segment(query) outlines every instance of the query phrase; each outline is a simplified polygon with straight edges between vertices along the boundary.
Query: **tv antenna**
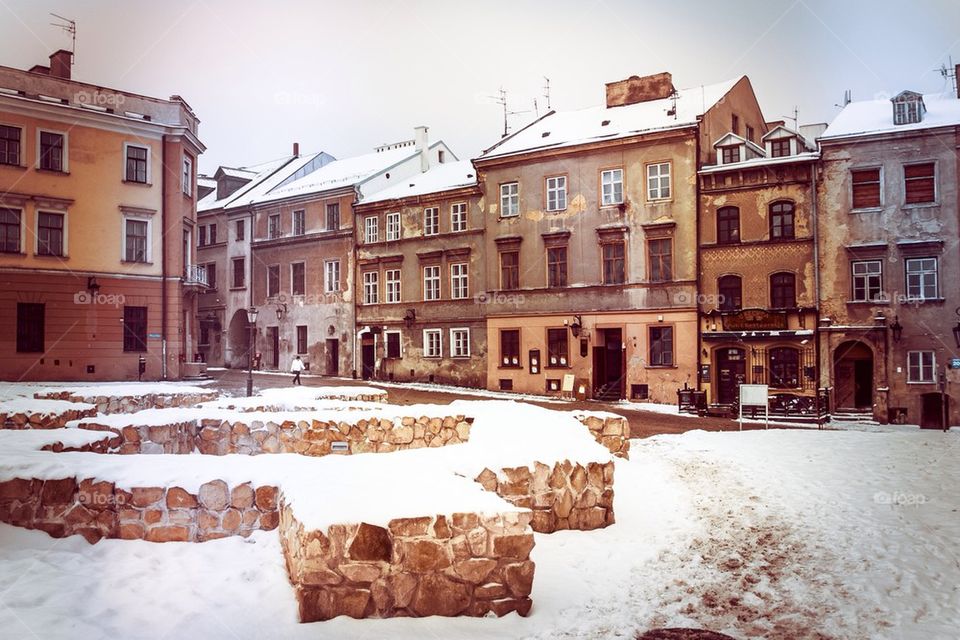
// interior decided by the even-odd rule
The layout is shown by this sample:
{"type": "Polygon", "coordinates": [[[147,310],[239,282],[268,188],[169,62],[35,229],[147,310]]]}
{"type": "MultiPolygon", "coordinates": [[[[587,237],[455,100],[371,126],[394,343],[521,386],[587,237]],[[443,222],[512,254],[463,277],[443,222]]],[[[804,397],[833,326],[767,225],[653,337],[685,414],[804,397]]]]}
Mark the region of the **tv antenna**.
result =
{"type": "Polygon", "coordinates": [[[956,96],[958,93],[958,87],[957,83],[958,81],[956,69],[952,61],[952,55],[949,59],[949,65],[941,64],[941,67],[937,70],[946,81],[950,81],[953,87],[953,91],[956,96]]]}
{"type": "Polygon", "coordinates": [[[509,116],[521,114],[530,112],[530,110],[516,111],[509,110],[507,104],[507,91],[501,87],[497,97],[492,97],[495,103],[502,106],[503,114],[503,137],[509,136],[509,116]]]}
{"type": "Polygon", "coordinates": [[[54,13],[48,14],[60,21],[58,22],[51,22],[50,25],[59,28],[71,36],[71,40],[71,65],[75,64],[74,62],[76,47],[76,21],[66,18],[54,13]]]}
{"type": "Polygon", "coordinates": [[[548,111],[552,109],[551,103],[550,90],[550,79],[544,75],[545,84],[543,88],[544,92],[545,99],[546,97],[547,109],[548,111]]]}
{"type": "Polygon", "coordinates": [[[793,110],[793,116],[781,116],[786,120],[792,120],[794,124],[793,131],[798,131],[798,108],[795,106],[793,110]]]}
{"type": "Polygon", "coordinates": [[[849,88],[844,91],[844,95],[841,104],[835,104],[834,106],[842,109],[852,102],[852,92],[849,88]]]}

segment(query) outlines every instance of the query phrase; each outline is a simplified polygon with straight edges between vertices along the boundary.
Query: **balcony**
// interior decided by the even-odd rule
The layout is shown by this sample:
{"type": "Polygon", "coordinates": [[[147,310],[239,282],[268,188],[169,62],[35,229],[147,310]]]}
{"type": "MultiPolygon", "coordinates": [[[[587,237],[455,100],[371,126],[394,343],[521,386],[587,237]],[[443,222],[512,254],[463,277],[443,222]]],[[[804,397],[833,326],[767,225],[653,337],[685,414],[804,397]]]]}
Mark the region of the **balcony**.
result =
{"type": "Polygon", "coordinates": [[[185,287],[194,288],[200,291],[204,291],[209,288],[206,268],[202,265],[193,265],[189,264],[184,266],[183,283],[185,287]]]}

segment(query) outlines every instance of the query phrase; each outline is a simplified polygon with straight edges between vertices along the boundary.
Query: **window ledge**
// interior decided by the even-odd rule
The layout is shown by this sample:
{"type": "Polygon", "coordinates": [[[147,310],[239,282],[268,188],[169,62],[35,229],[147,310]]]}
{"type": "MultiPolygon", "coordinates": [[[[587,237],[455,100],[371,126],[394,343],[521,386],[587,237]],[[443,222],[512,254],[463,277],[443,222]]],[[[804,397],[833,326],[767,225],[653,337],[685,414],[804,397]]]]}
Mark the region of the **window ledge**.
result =
{"type": "Polygon", "coordinates": [[[542,368],[553,370],[568,370],[574,368],[570,365],[546,365],[542,368]]]}
{"type": "Polygon", "coordinates": [[[467,360],[471,358],[472,356],[468,354],[466,355],[460,355],[450,356],[451,359],[458,360],[467,360]]]}
{"type": "Polygon", "coordinates": [[[648,204],[667,204],[673,202],[673,198],[672,197],[658,198],[646,198],[645,201],[648,204]]]}
{"type": "Polygon", "coordinates": [[[847,300],[846,303],[848,305],[885,305],[885,306],[890,304],[890,300],[847,300]]]}
{"type": "Polygon", "coordinates": [[[246,290],[247,287],[245,286],[242,286],[238,287],[231,287],[230,286],[229,291],[239,291],[246,290]]]}
{"type": "Polygon", "coordinates": [[[18,164],[0,163],[0,167],[5,168],[23,170],[27,170],[28,168],[26,165],[18,164]]]}
{"type": "Polygon", "coordinates": [[[131,260],[121,259],[121,263],[129,265],[143,265],[150,266],[154,264],[152,261],[145,261],[131,260]]]}
{"type": "Polygon", "coordinates": [[[64,260],[70,257],[66,254],[46,254],[34,253],[34,257],[42,259],[53,259],[64,260]]]}
{"type": "Polygon", "coordinates": [[[850,214],[871,213],[878,213],[883,211],[883,205],[876,207],[852,208],[851,207],[850,214]]]}
{"type": "Polygon", "coordinates": [[[523,370],[524,367],[520,365],[513,366],[509,366],[499,365],[497,368],[500,370],[523,370]]]}
{"type": "Polygon", "coordinates": [[[148,182],[142,182],[134,180],[129,180],[125,179],[121,181],[123,184],[142,187],[152,187],[154,183],[148,182]]]}
{"type": "Polygon", "coordinates": [[[935,385],[938,383],[935,381],[911,381],[907,380],[906,384],[911,385],[935,385]]]}
{"type": "Polygon", "coordinates": [[[935,207],[940,207],[940,202],[926,202],[924,203],[912,203],[908,204],[904,203],[901,207],[902,210],[910,210],[935,207]]]}
{"type": "Polygon", "coordinates": [[[678,365],[648,365],[650,364],[644,366],[645,369],[679,369],[678,365]]]}
{"type": "Polygon", "coordinates": [[[21,256],[26,257],[27,253],[23,251],[0,251],[0,257],[5,256],[21,256]]]}
{"type": "Polygon", "coordinates": [[[69,176],[70,172],[66,170],[62,170],[46,169],[38,167],[34,168],[38,172],[48,174],[69,176]]]}

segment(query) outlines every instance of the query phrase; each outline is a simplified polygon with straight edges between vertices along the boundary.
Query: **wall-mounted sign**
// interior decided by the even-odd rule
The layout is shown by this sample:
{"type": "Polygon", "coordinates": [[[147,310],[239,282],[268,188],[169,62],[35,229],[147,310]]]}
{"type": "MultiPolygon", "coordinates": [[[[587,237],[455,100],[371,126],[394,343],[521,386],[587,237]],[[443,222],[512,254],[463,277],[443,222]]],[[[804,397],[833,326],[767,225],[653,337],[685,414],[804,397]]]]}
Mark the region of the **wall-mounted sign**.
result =
{"type": "Polygon", "coordinates": [[[761,309],[744,309],[739,311],[721,315],[724,330],[731,331],[785,330],[787,329],[787,320],[786,313],[761,309]]]}
{"type": "Polygon", "coordinates": [[[147,339],[161,339],[162,335],[159,333],[148,333],[147,337],[149,338],[147,339]]]}
{"type": "Polygon", "coordinates": [[[953,369],[960,369],[960,358],[952,358],[950,361],[950,368],[953,369]]]}

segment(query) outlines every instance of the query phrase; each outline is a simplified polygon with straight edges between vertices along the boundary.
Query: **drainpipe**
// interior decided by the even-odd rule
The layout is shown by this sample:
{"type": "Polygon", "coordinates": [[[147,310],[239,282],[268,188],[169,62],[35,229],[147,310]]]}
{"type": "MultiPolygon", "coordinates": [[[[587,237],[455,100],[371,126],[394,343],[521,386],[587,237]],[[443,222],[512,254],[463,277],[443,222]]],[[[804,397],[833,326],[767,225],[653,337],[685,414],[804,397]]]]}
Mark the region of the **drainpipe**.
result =
{"type": "Polygon", "coordinates": [[[822,373],[821,368],[821,333],[819,329],[820,315],[819,243],[818,236],[818,204],[817,179],[818,163],[811,163],[811,219],[813,242],[814,290],[815,321],[814,326],[815,337],[814,341],[815,347],[816,386],[815,391],[815,413],[820,427],[820,385],[822,373]]]}
{"type": "Polygon", "coordinates": [[[168,238],[167,216],[167,205],[168,195],[166,191],[166,171],[169,166],[168,157],[167,140],[165,135],[163,140],[162,161],[164,169],[161,173],[161,192],[162,196],[161,213],[161,232],[162,236],[161,251],[161,355],[161,379],[166,380],[168,376],[167,367],[168,310],[167,289],[168,238]]]}
{"type": "MultiPolygon", "coordinates": [[[[700,131],[698,126],[696,136],[696,155],[695,159],[696,179],[695,193],[696,201],[695,232],[695,240],[696,244],[695,253],[695,291],[697,343],[695,360],[696,364],[695,379],[697,392],[702,391],[702,385],[700,373],[701,367],[701,354],[703,347],[701,315],[702,310],[701,291],[701,234],[700,225],[702,213],[701,194],[701,188],[699,178],[699,169],[701,165],[700,156],[701,152],[700,137],[700,131]]],[[[711,389],[711,393],[715,393],[715,390],[711,389]]]]}

